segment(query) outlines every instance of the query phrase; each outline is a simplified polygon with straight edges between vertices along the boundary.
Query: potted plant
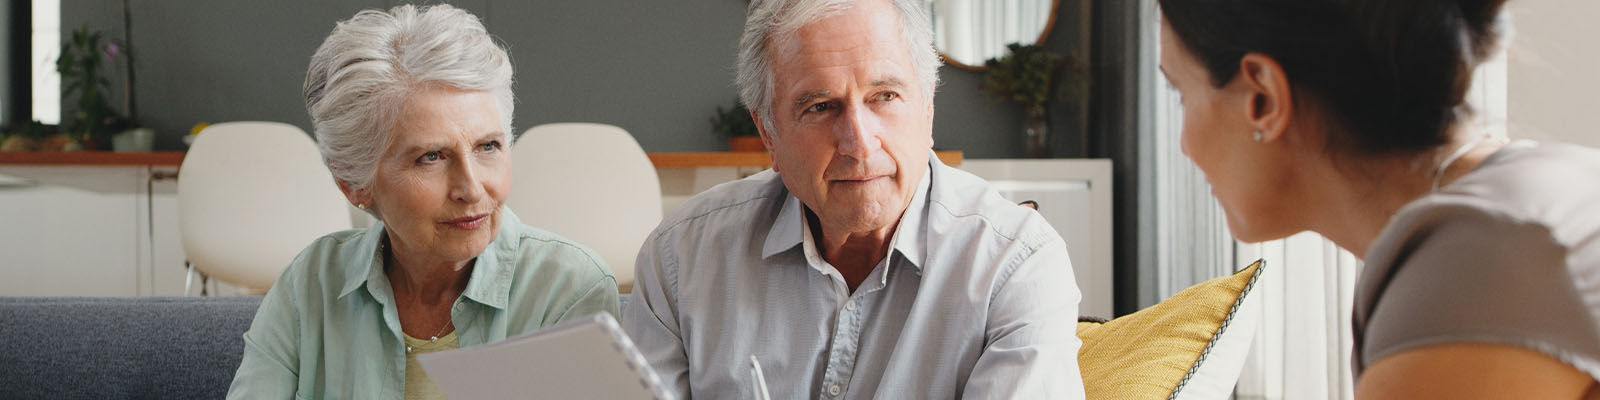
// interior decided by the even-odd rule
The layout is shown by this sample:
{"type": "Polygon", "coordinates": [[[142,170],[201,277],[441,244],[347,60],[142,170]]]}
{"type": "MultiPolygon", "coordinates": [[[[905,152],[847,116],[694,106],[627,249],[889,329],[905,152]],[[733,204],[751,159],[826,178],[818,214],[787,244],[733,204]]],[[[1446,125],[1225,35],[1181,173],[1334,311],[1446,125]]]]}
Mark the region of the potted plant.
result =
{"type": "MultiPolygon", "coordinates": [[[[111,106],[107,98],[109,82],[101,72],[107,58],[114,58],[120,55],[120,46],[114,43],[102,44],[101,32],[92,31],[85,25],[71,33],[69,40],[63,43],[56,66],[62,80],[62,98],[75,100],[76,107],[64,121],[66,136],[65,140],[51,139],[64,142],[60,150],[91,149],[99,148],[108,143],[109,135],[132,126],[132,121],[117,113],[111,106]]],[[[46,150],[56,150],[50,146],[46,146],[46,150]]]]}
{"type": "Polygon", "coordinates": [[[718,106],[715,113],[710,120],[713,132],[720,137],[725,137],[729,142],[730,151],[738,152],[765,151],[765,147],[759,136],[759,132],[749,111],[742,103],[736,100],[734,106],[726,110],[718,106]]]}
{"type": "Polygon", "coordinates": [[[1076,59],[1054,53],[1042,46],[1014,43],[1007,46],[1007,55],[985,61],[986,72],[979,89],[1003,100],[1017,103],[1023,107],[1026,116],[1025,133],[1026,156],[1036,158],[1048,156],[1048,128],[1047,107],[1057,87],[1077,82],[1081,68],[1076,59]]]}

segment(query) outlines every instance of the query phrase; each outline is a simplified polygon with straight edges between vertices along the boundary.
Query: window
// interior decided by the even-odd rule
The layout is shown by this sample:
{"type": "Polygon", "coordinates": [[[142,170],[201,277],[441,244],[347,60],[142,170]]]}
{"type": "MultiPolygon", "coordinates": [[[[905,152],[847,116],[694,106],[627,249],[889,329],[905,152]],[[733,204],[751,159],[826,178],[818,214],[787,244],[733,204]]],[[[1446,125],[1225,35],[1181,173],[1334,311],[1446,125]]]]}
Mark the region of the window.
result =
{"type": "Polygon", "coordinates": [[[61,117],[60,77],[55,65],[61,48],[60,7],[59,0],[33,0],[30,65],[32,73],[32,118],[46,124],[59,124],[61,117]]]}

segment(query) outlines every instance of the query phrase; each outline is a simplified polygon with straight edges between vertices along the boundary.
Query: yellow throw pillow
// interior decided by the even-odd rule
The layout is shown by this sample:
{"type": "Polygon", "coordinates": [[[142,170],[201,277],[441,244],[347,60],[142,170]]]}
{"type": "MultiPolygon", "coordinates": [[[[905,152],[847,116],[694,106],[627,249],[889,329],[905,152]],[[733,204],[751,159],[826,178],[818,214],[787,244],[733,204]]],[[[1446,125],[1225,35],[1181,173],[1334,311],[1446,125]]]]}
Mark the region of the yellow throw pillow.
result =
{"type": "MultiPolygon", "coordinates": [[[[1174,399],[1187,385],[1204,384],[1214,386],[1192,391],[1206,393],[1231,393],[1254,330],[1254,317],[1248,327],[1237,326],[1229,331],[1236,314],[1254,285],[1264,263],[1259,260],[1234,275],[1210,280],[1186,289],[1155,305],[1104,323],[1080,322],[1076,330],[1083,343],[1078,357],[1088,399],[1174,399]],[[1209,357],[1233,372],[1198,374],[1205,377],[1232,376],[1227,382],[1190,382],[1209,357]],[[1226,357],[1211,356],[1212,351],[1219,351],[1218,342],[1229,334],[1235,339],[1221,345],[1226,357]]],[[[1226,381],[1230,378],[1207,378],[1226,381]]]]}

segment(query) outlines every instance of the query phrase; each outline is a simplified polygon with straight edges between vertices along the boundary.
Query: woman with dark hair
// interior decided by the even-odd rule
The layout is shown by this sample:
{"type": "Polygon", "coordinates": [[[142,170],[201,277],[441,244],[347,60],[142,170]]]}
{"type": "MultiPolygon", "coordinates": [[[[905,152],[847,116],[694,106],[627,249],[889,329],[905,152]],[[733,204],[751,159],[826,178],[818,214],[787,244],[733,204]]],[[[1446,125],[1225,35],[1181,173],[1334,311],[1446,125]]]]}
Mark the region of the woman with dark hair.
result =
{"type": "Polygon", "coordinates": [[[1245,241],[1271,240],[1308,230],[1320,233],[1365,260],[1354,303],[1356,397],[1361,398],[1600,398],[1600,207],[1600,150],[1570,145],[1506,140],[1489,135],[1475,121],[1465,98],[1474,69],[1501,45],[1505,23],[1502,0],[1162,0],[1161,67],[1183,98],[1182,150],[1204,171],[1236,237],[1245,241]]]}

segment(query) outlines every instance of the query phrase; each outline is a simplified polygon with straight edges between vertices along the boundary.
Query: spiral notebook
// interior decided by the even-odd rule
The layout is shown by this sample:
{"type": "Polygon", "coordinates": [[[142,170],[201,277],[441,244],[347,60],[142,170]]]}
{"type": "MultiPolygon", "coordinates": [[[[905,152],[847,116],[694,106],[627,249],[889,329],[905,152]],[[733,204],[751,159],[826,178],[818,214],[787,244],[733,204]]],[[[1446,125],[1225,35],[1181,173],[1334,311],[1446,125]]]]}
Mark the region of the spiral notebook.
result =
{"type": "Polygon", "coordinates": [[[457,400],[528,398],[575,399],[640,399],[673,400],[674,398],[610,315],[602,313],[550,327],[540,331],[485,345],[416,356],[429,376],[450,399],[457,400]]]}

